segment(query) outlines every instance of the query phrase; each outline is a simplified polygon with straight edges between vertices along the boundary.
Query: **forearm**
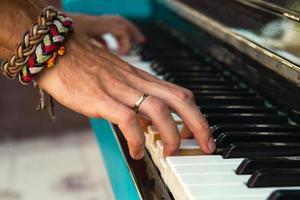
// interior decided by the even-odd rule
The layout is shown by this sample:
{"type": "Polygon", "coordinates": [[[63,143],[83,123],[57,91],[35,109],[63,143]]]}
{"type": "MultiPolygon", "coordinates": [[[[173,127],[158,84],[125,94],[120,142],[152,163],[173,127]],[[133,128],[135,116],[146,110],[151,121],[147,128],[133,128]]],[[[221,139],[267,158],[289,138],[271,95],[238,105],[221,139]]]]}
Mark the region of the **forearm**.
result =
{"type": "Polygon", "coordinates": [[[46,4],[48,5],[55,6],[53,7],[57,8],[61,9],[61,0],[45,0],[46,4]]]}
{"type": "Polygon", "coordinates": [[[44,6],[42,2],[38,0],[0,0],[0,6],[2,11],[0,13],[0,28],[1,26],[0,35],[0,59],[4,59],[11,55],[15,48],[17,43],[20,42],[21,38],[25,31],[27,31],[33,23],[37,20],[37,16],[40,14],[41,10],[44,6]]]}

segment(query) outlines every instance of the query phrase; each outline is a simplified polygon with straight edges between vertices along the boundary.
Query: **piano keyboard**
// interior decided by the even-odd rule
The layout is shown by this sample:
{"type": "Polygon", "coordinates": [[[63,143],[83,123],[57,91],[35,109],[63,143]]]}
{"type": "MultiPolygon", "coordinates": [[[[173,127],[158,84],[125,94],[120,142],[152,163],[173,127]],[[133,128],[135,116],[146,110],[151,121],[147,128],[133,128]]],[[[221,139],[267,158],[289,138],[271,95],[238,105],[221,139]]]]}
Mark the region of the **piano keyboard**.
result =
{"type": "MultiPolygon", "coordinates": [[[[210,124],[217,147],[216,155],[203,155],[200,148],[194,139],[182,139],[179,155],[162,158],[163,144],[155,127],[149,126],[145,133],[146,139],[146,147],[163,180],[175,199],[182,200],[188,199],[215,200],[267,200],[300,199],[300,126],[288,118],[286,114],[280,111],[260,94],[243,83],[234,73],[210,59],[209,57],[196,53],[189,47],[162,27],[156,25],[148,30],[147,37],[150,42],[136,49],[128,56],[121,57],[134,66],[140,68],[157,77],[185,87],[193,91],[199,106],[210,124]]],[[[178,123],[178,128],[182,129],[181,119],[174,113],[173,118],[178,123]]]]}

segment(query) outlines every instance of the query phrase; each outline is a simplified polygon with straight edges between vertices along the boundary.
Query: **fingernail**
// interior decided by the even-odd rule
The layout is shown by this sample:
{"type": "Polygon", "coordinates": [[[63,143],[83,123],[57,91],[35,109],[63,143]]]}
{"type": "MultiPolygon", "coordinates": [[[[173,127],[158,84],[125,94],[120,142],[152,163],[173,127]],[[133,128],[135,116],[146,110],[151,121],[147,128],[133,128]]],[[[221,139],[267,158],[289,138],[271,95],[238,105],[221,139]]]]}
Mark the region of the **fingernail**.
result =
{"type": "Polygon", "coordinates": [[[216,148],[216,145],[213,138],[212,137],[209,139],[208,146],[210,152],[214,152],[216,148]]]}

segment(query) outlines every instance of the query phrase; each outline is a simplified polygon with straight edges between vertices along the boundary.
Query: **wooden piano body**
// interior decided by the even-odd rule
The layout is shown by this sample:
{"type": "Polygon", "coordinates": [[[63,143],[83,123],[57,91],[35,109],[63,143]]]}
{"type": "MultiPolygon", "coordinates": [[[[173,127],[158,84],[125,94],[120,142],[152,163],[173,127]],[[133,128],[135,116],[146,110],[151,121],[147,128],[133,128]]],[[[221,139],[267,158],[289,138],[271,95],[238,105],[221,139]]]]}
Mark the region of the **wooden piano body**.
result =
{"type": "MultiPolygon", "coordinates": [[[[221,66],[231,74],[238,78],[241,84],[253,89],[267,99],[267,103],[275,105],[288,120],[288,124],[298,126],[300,122],[300,34],[296,31],[299,24],[300,15],[295,1],[288,1],[284,3],[276,0],[262,1],[253,0],[245,1],[234,0],[226,1],[215,0],[211,1],[183,0],[159,0],[155,1],[140,1],[138,5],[136,1],[120,1],[120,8],[124,9],[124,4],[131,5],[132,10],[124,15],[137,21],[150,39],[148,42],[151,43],[151,27],[153,22],[181,42],[188,45],[197,54],[216,64],[221,66]]],[[[91,123],[103,155],[116,199],[173,199],[174,197],[163,180],[149,153],[146,154],[144,160],[136,161],[130,158],[125,140],[117,127],[104,120],[98,119],[91,119],[91,123]]],[[[81,11],[93,13],[103,13],[102,8],[92,7],[81,8],[71,0],[65,4],[65,9],[72,11],[81,11]]],[[[99,5],[102,1],[95,3],[99,5]]],[[[119,1],[111,1],[114,3],[119,1]]]]}

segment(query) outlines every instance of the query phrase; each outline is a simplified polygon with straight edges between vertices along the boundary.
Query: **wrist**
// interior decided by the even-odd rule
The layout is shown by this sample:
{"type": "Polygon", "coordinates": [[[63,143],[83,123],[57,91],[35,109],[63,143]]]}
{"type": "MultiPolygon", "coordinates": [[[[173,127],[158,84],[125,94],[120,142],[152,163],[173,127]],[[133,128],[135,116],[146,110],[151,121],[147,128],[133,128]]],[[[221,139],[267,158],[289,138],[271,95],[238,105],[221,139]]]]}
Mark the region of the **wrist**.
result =
{"type": "MultiPolygon", "coordinates": [[[[35,80],[39,86],[43,89],[48,92],[53,85],[54,82],[62,81],[64,82],[70,73],[77,73],[78,67],[82,69],[86,68],[91,65],[89,63],[95,62],[95,59],[91,58],[93,53],[94,55],[96,50],[89,42],[87,38],[79,34],[73,33],[69,37],[64,44],[65,50],[66,50],[65,55],[58,58],[55,64],[55,67],[45,69],[35,77],[35,80]]],[[[62,84],[68,84],[66,82],[62,84]]]]}

